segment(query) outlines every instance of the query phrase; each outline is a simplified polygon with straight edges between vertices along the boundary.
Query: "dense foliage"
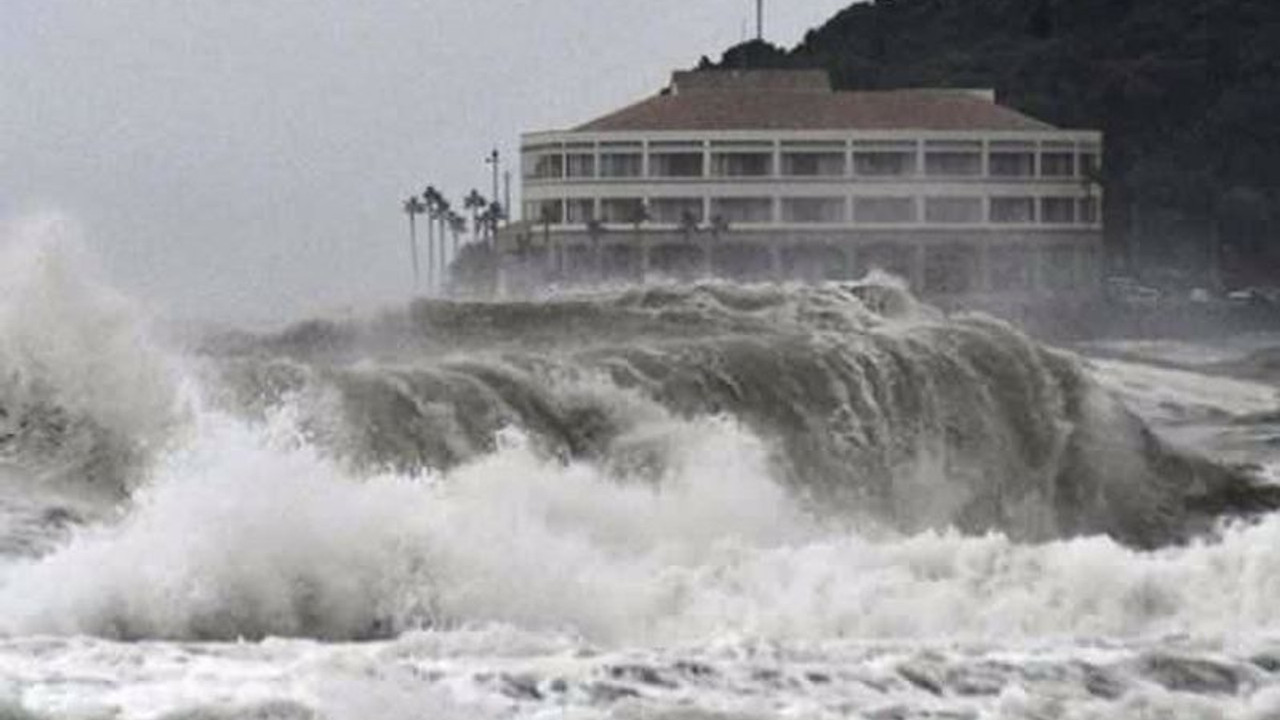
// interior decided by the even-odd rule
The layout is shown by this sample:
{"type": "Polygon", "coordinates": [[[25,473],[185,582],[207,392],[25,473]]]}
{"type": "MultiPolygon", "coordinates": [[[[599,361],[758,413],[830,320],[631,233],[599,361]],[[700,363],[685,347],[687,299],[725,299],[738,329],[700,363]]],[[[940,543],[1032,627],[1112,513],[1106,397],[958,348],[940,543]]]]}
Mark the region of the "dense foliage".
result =
{"type": "Polygon", "coordinates": [[[1276,0],[878,0],[851,5],[788,52],[757,41],[728,50],[719,67],[821,67],[829,70],[838,88],[863,89],[918,86],[995,87],[1004,103],[1063,127],[1096,128],[1106,131],[1107,233],[1118,261],[1137,261],[1141,269],[1180,268],[1203,272],[1220,255],[1239,283],[1280,267],[1280,3],[1276,0]]]}

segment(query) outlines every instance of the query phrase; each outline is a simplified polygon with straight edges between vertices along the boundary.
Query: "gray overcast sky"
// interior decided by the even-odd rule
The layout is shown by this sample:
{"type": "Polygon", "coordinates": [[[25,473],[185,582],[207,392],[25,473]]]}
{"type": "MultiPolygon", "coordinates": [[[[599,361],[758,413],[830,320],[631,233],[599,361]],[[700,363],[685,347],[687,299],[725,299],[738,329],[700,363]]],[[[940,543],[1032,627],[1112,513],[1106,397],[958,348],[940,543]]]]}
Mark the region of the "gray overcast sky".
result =
{"type": "MultiPolygon", "coordinates": [[[[120,289],[178,317],[244,319],[292,317],[403,300],[410,290],[402,199],[431,181],[456,199],[473,186],[489,192],[483,157],[495,143],[513,160],[521,131],[571,126],[660,89],[673,69],[691,66],[703,53],[716,57],[754,23],[754,0],[98,0],[0,0],[0,219],[51,208],[73,217],[85,230],[87,242],[120,289]]],[[[850,0],[769,0],[766,19],[768,39],[790,47],[850,0]]]]}

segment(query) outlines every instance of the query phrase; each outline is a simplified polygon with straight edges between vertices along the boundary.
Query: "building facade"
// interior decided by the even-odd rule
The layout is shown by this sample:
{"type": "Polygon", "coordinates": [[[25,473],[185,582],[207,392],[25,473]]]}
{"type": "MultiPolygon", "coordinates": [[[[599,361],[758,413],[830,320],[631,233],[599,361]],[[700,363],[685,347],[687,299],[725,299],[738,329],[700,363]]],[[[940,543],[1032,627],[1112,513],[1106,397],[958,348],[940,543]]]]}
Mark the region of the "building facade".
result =
{"type": "Polygon", "coordinates": [[[1087,296],[1098,290],[1102,254],[1101,189],[1096,182],[1103,146],[1100,132],[1061,130],[997,104],[991,91],[945,90],[834,92],[822,71],[700,71],[675,74],[671,86],[660,94],[569,131],[537,132],[522,136],[522,218],[499,236],[505,283],[513,291],[560,283],[716,276],[743,279],[854,279],[877,267],[905,277],[917,292],[929,296],[1087,296]]]}

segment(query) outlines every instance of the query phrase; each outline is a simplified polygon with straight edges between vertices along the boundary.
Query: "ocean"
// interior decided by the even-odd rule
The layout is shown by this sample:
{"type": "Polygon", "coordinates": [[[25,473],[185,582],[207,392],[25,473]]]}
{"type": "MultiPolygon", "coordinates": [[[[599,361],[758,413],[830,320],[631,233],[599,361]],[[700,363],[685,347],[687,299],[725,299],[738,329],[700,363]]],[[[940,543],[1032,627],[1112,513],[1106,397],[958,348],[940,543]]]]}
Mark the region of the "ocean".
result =
{"type": "Polygon", "coordinates": [[[1046,347],[993,317],[939,314],[886,277],[819,286],[706,283],[611,289],[525,302],[423,300],[362,319],[310,319],[270,331],[218,331],[177,343],[58,240],[34,236],[0,253],[0,718],[619,718],[685,720],[1003,718],[1280,718],[1280,543],[1277,385],[1251,361],[1280,346],[1276,337],[1210,344],[1103,343],[1068,349],[1046,347]]]}

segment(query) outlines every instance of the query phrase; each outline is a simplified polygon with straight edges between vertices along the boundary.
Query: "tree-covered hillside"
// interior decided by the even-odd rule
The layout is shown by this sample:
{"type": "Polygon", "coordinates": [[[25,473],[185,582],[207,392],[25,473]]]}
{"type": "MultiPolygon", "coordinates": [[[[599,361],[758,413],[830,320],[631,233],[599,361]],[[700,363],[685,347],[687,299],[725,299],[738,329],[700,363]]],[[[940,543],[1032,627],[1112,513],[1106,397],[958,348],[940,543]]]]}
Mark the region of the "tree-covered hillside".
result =
{"type": "Polygon", "coordinates": [[[718,65],[828,68],[838,88],[865,89],[911,86],[995,87],[1004,103],[1061,126],[1103,129],[1107,135],[1106,175],[1108,236],[1118,260],[1138,259],[1143,270],[1163,265],[1204,271],[1220,238],[1222,253],[1237,282],[1258,281],[1280,269],[1280,0],[879,0],[851,5],[789,52],[754,41],[729,50],[718,65]]]}

